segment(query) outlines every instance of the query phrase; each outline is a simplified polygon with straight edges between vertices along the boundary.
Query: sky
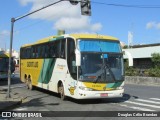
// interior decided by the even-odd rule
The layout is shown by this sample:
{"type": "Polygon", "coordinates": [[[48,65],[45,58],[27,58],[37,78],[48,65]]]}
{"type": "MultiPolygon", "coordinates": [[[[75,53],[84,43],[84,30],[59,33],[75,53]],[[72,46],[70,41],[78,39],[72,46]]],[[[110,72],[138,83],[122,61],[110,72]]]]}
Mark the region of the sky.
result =
{"type": "MultiPolygon", "coordinates": [[[[64,1],[52,6],[38,12],[22,19],[16,21],[14,25],[13,48],[14,50],[19,51],[20,47],[25,44],[34,42],[45,37],[52,36],[57,34],[57,30],[62,29],[66,31],[66,34],[75,33],[92,33],[106,35],[114,36],[127,45],[128,43],[128,36],[132,36],[132,45],[141,44],[147,44],[160,43],[160,0],[91,0],[91,16],[87,16],[81,15],[81,11],[80,4],[76,5],[71,5],[68,1],[64,1]],[[152,7],[157,7],[155,8],[148,8],[128,7],[124,6],[127,5],[137,6],[141,5],[152,7]]],[[[10,42],[10,38],[11,20],[12,17],[17,18],[37,9],[41,8],[49,4],[50,4],[55,2],[59,0],[0,0],[0,48],[9,49],[10,42]]]]}

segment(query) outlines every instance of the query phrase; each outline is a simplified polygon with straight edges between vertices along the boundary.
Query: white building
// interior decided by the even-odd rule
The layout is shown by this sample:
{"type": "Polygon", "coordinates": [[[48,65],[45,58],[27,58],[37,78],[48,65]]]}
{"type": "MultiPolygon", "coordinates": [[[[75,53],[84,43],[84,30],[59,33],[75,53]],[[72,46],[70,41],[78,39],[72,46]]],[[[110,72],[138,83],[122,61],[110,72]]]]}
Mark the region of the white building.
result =
{"type": "MultiPolygon", "coordinates": [[[[143,68],[150,68],[152,65],[151,58],[153,53],[160,53],[160,43],[156,44],[152,44],[144,45],[138,45],[132,46],[132,48],[127,49],[123,49],[123,51],[126,51],[130,53],[133,58],[133,65],[134,67],[143,68]]],[[[127,55],[124,55],[124,58],[125,60],[128,59],[127,55]]]]}

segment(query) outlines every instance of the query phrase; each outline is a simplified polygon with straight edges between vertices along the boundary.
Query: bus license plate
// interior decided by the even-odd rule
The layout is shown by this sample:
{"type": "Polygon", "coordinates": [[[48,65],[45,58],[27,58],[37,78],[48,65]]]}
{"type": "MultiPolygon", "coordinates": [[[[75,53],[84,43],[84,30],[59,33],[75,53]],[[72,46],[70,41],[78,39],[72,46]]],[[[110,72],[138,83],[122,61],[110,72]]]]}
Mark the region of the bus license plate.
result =
{"type": "Polygon", "coordinates": [[[108,93],[101,93],[100,96],[103,97],[107,97],[108,95],[108,93]]]}

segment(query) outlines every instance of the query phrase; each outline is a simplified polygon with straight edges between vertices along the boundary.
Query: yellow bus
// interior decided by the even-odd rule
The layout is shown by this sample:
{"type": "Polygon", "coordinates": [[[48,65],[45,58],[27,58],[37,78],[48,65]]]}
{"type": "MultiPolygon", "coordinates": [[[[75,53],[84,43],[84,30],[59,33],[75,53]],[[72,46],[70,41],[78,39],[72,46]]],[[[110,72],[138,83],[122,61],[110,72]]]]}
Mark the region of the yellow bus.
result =
{"type": "MultiPolygon", "coordinates": [[[[0,79],[7,79],[8,77],[8,70],[9,66],[8,68],[9,64],[9,53],[5,53],[4,51],[0,51],[0,79]]],[[[13,77],[14,76],[15,66],[14,60],[12,57],[11,62],[11,74],[12,72],[11,77],[13,77]]]]}
{"type": "Polygon", "coordinates": [[[124,87],[124,75],[123,56],[120,44],[120,41],[116,38],[109,36],[93,34],[67,34],[63,35],[57,36],[52,36],[38,41],[32,44],[23,45],[20,49],[20,77],[21,81],[26,83],[29,90],[36,86],[60,94],[61,99],[64,100],[66,96],[78,99],[106,98],[122,97],[124,90],[123,85],[124,87]]]}

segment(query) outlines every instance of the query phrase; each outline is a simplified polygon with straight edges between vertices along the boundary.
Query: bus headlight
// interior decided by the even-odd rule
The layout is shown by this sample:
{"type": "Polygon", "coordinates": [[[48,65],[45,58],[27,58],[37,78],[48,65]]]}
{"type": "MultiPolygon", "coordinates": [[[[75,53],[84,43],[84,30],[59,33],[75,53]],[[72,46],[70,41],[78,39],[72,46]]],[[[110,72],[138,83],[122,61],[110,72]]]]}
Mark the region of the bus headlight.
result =
{"type": "Polygon", "coordinates": [[[86,91],[93,91],[93,89],[82,86],[79,86],[79,89],[86,91]]]}
{"type": "Polygon", "coordinates": [[[121,90],[125,88],[122,86],[119,87],[117,87],[117,90],[121,90]]]}

